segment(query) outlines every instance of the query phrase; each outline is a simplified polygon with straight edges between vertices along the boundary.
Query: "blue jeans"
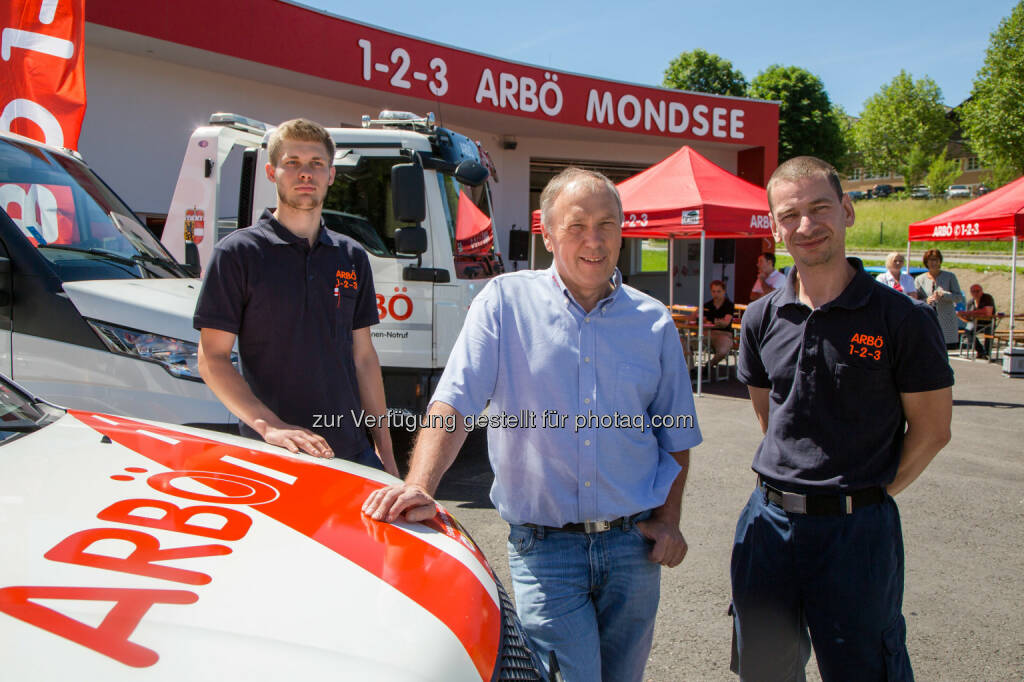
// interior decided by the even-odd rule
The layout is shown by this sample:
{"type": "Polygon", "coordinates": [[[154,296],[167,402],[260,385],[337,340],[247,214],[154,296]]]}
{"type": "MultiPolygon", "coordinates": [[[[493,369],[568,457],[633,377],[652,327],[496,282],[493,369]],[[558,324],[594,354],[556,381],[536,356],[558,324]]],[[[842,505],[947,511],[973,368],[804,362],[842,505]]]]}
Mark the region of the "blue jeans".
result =
{"type": "Polygon", "coordinates": [[[630,521],[623,528],[592,534],[556,531],[519,525],[511,525],[508,546],[511,574],[519,617],[546,667],[549,651],[555,650],[565,682],[628,682],[641,680],[651,647],[660,591],[660,565],[648,560],[651,544],[630,521]]]}
{"type": "Polygon", "coordinates": [[[898,509],[891,497],[844,516],[814,516],[788,513],[766,500],[760,487],[751,496],[737,524],[731,567],[736,652],[740,680],[777,681],[803,681],[812,642],[823,681],[913,681],[913,676],[905,644],[906,626],[901,612],[904,580],[904,553],[898,509]]]}

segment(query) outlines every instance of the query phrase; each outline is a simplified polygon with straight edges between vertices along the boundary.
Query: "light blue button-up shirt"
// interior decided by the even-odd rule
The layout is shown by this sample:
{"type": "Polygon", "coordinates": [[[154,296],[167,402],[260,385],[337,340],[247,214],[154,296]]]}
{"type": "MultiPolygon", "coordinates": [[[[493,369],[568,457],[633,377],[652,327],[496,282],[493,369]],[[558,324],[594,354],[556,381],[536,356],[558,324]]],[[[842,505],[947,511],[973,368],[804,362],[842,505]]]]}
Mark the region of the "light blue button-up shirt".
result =
{"type": "Polygon", "coordinates": [[[588,313],[573,299],[553,267],[547,270],[511,273],[494,278],[474,300],[432,400],[447,403],[475,424],[488,421],[489,458],[496,477],[490,495],[502,518],[508,522],[561,526],[567,523],[613,519],[662,506],[680,467],[670,453],[694,447],[702,440],[696,420],[689,377],[676,327],[664,304],[621,283],[621,274],[615,270],[613,292],[588,313]]]}

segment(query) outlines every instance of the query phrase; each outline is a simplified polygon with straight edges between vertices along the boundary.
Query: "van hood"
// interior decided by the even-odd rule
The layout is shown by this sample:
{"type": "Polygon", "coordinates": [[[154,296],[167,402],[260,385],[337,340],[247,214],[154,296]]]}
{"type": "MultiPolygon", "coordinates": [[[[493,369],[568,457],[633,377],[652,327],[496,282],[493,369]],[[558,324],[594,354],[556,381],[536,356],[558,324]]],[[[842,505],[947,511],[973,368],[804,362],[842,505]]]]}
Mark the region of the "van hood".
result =
{"type": "Polygon", "coordinates": [[[84,317],[187,341],[198,342],[198,332],[193,329],[192,321],[201,286],[201,279],[126,279],[65,282],[62,287],[77,309],[84,317]]]}
{"type": "Polygon", "coordinates": [[[372,680],[376,682],[482,682],[490,679],[498,663],[503,624],[497,584],[479,548],[443,509],[430,522],[386,524],[361,515],[361,503],[371,491],[398,479],[349,462],[296,455],[263,443],[173,425],[73,410],[34,432],[0,442],[0,537],[4,537],[5,559],[0,565],[0,679],[74,679],[110,682],[193,680],[372,680]]]}

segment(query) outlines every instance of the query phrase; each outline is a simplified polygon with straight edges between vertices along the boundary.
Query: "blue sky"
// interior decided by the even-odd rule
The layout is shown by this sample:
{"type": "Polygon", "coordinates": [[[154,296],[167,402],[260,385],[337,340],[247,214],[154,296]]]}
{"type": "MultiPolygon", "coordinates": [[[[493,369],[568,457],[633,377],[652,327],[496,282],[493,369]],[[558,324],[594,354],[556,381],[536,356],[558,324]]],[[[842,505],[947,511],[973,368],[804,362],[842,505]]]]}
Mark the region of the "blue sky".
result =
{"type": "Polygon", "coordinates": [[[681,52],[700,47],[732,61],[749,81],[771,64],[798,65],[821,77],[832,100],[854,115],[860,114],[864,101],[904,69],[917,78],[928,75],[941,87],[946,105],[955,106],[970,94],[973,80],[984,59],[990,34],[1015,6],[1011,0],[855,2],[716,0],[670,2],[645,0],[570,2],[524,0],[446,3],[389,0],[354,3],[337,0],[301,0],[301,4],[389,30],[501,58],[603,78],[659,86],[668,62],[681,52]]]}

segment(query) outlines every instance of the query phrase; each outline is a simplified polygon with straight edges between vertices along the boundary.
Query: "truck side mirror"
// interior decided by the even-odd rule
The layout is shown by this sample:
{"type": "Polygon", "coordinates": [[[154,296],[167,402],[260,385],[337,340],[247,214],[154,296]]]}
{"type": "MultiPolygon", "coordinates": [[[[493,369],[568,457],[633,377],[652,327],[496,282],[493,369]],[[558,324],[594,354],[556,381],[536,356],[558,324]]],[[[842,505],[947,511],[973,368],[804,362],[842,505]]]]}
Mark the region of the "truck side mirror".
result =
{"type": "Polygon", "coordinates": [[[473,187],[481,186],[489,177],[489,172],[486,167],[474,160],[468,159],[458,164],[455,170],[454,175],[455,179],[461,184],[473,187]]]}
{"type": "Polygon", "coordinates": [[[395,233],[395,250],[397,254],[406,254],[418,256],[424,253],[427,249],[428,240],[426,231],[422,226],[400,227],[395,233]]]}
{"type": "Polygon", "coordinates": [[[394,165],[391,170],[391,184],[393,213],[398,222],[419,224],[424,221],[426,216],[425,191],[423,172],[418,157],[414,156],[414,163],[394,165]]]}

